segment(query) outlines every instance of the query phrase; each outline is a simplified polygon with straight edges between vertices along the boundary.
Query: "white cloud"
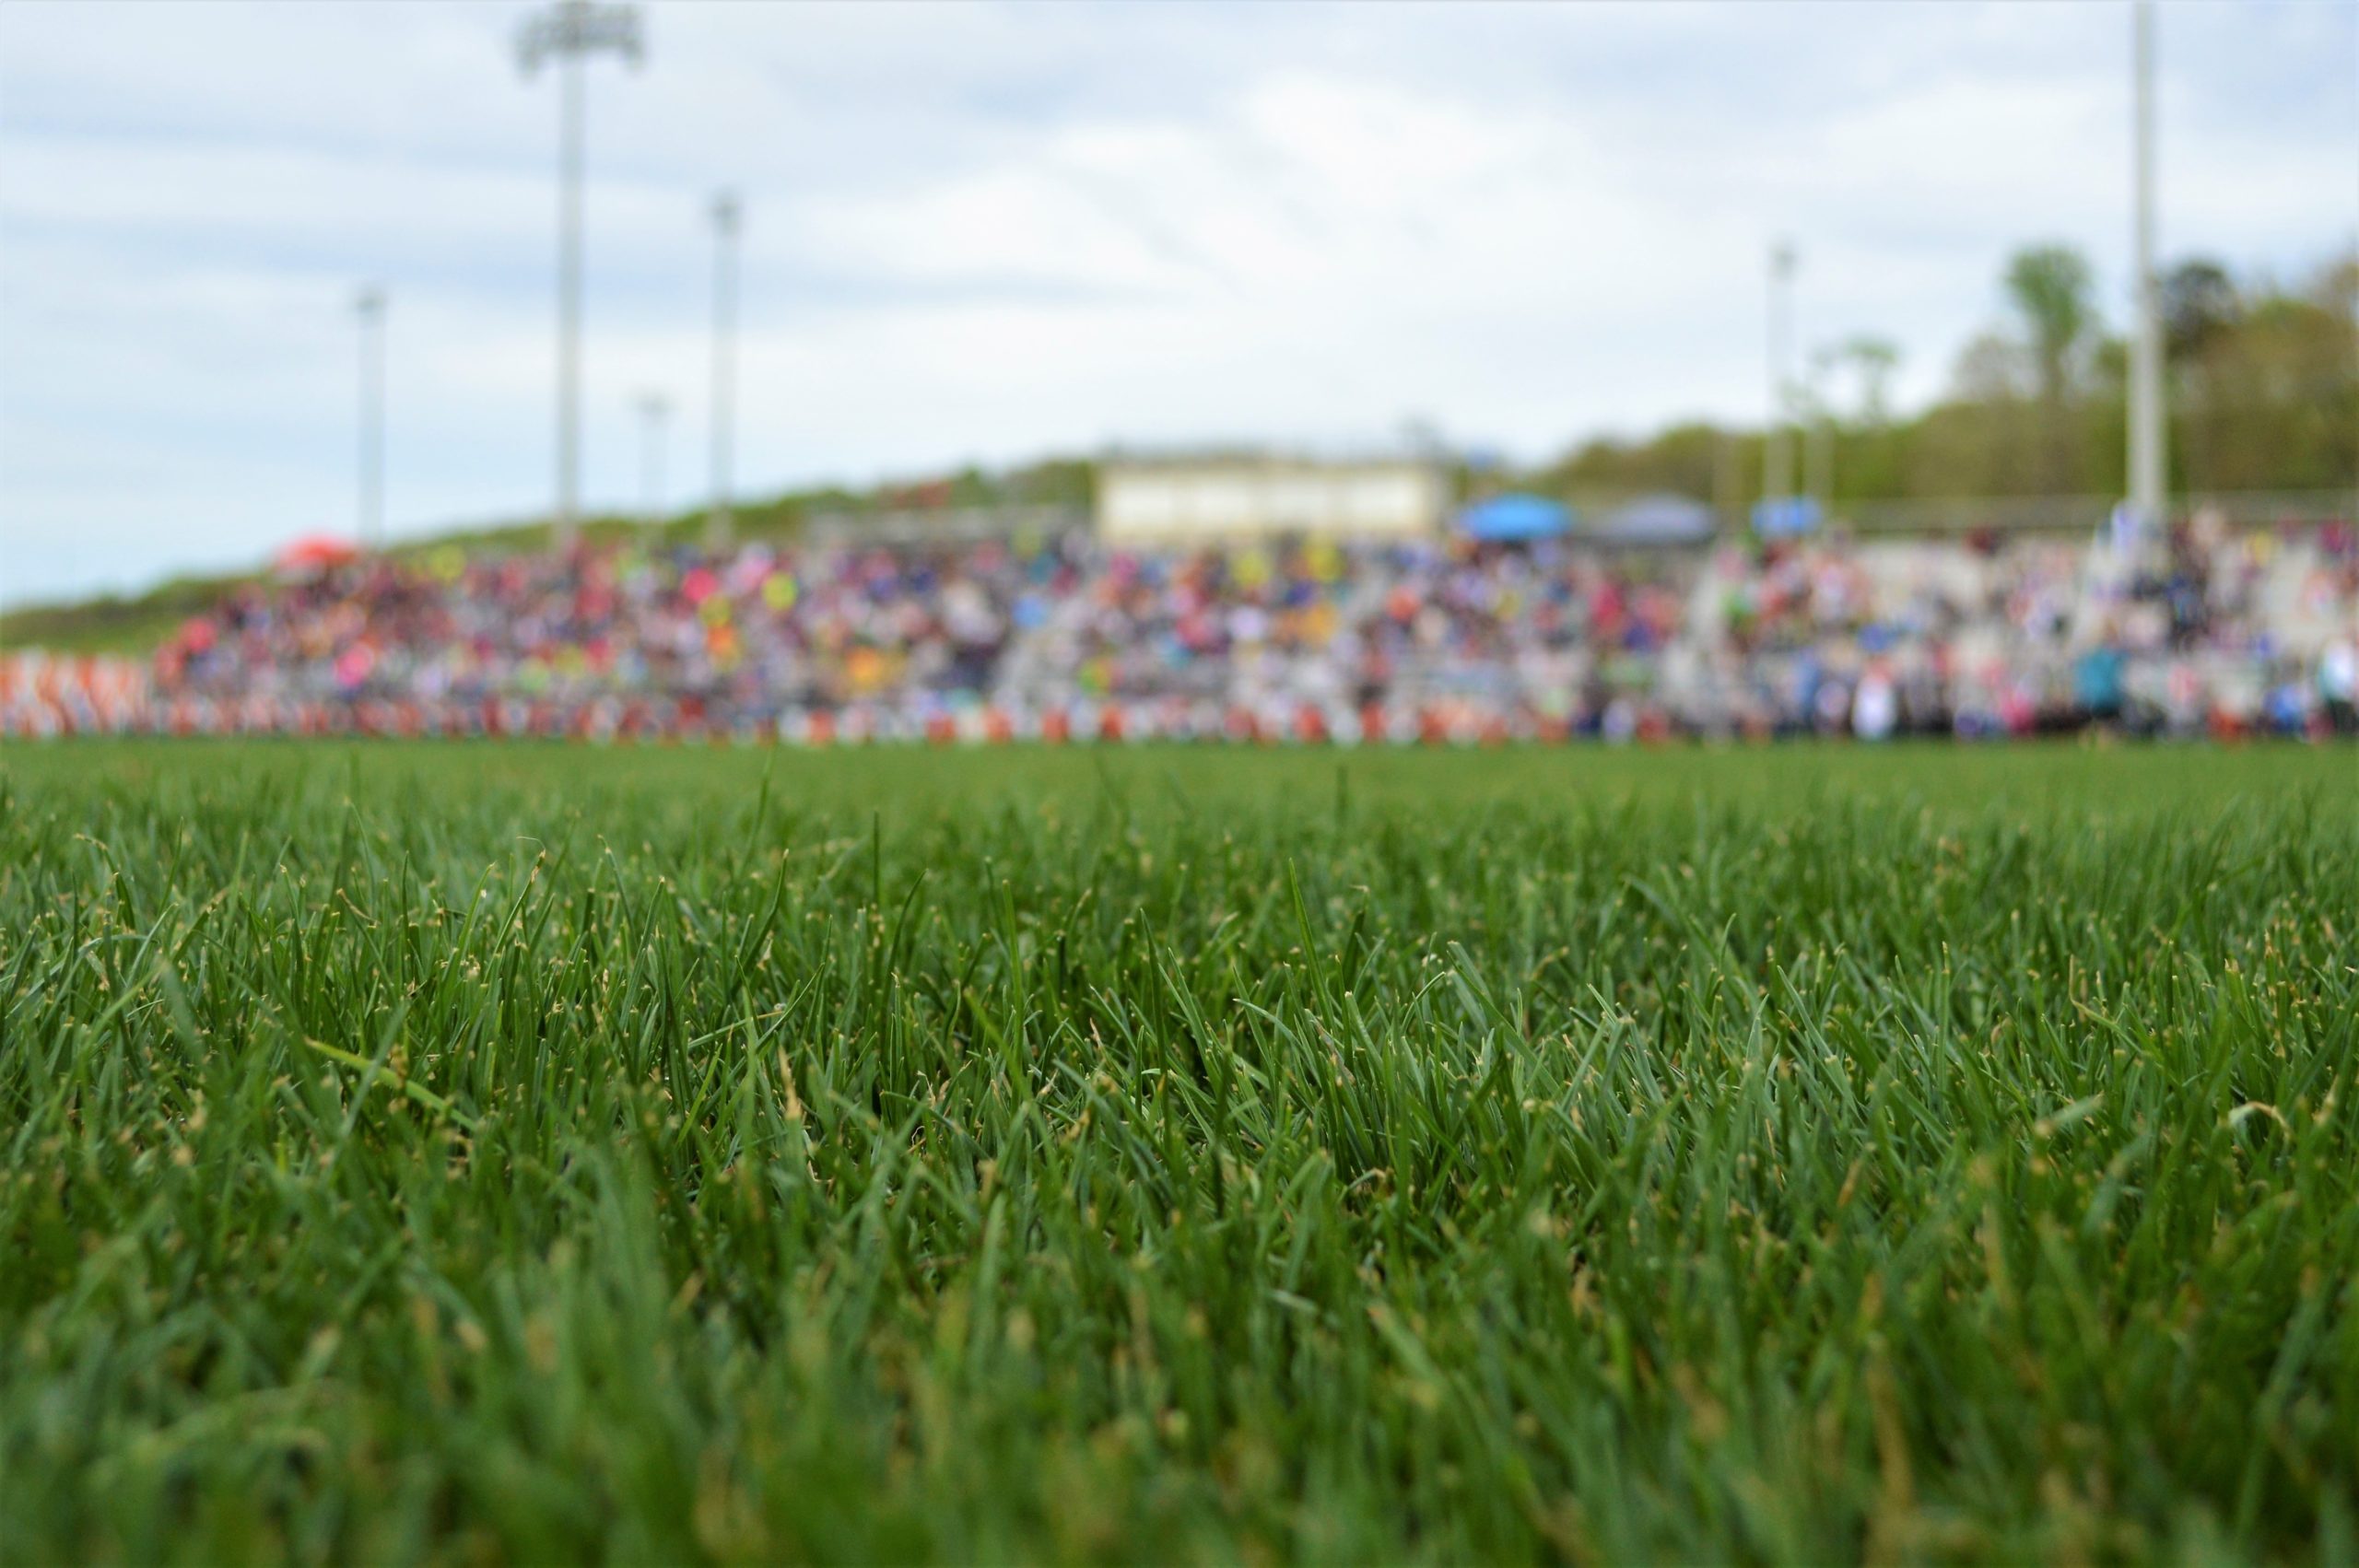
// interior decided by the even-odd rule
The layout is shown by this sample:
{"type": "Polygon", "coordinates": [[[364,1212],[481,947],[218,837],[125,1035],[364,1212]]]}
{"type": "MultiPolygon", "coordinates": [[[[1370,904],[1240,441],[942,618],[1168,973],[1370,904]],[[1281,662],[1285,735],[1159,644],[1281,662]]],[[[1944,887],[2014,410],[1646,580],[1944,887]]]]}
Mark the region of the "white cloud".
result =
{"type": "MultiPolygon", "coordinates": [[[[2090,252],[2116,312],[2127,296],[2128,13],[2094,5],[804,6],[654,4],[647,69],[592,68],[587,489],[599,505],[638,496],[634,394],[661,385],[679,403],[670,464],[676,494],[703,465],[710,191],[732,183],[747,198],[743,480],[757,488],[1135,440],[1380,439],[1411,413],[1525,454],[1692,413],[1751,418],[1759,405],[1763,247],[1773,234],[1799,240],[1805,340],[1873,329],[1907,345],[1906,394],[1930,395],[1959,342],[1998,310],[1994,276],[2010,245],[2055,236],[2090,252]]],[[[241,560],[351,513],[352,287],[380,277],[393,288],[390,502],[397,529],[530,512],[548,493],[554,103],[548,82],[520,80],[509,53],[522,6],[12,4],[0,8],[0,598],[23,599],[241,560]]],[[[2178,6],[2162,14],[2166,246],[2290,271],[2349,242],[2359,216],[2359,13],[2326,6],[2178,6]]]]}

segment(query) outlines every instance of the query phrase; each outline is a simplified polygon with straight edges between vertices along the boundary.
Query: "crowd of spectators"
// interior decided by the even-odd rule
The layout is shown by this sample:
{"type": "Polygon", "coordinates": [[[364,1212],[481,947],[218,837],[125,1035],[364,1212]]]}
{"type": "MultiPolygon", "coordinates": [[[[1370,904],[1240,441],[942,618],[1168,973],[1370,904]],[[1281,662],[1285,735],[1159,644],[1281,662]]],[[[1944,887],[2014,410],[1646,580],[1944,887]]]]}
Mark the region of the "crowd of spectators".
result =
{"type": "Polygon", "coordinates": [[[781,739],[792,741],[1191,738],[1425,741],[1795,734],[2015,736],[2095,725],[2154,735],[2351,732],[2359,668],[2359,542],[2346,523],[2235,534],[2198,520],[2160,541],[1855,542],[1831,536],[1770,545],[1605,553],[1566,539],[1501,546],[1457,540],[1358,544],[1312,539],[1163,552],[1104,548],[1082,533],[929,546],[584,548],[569,553],[368,556],[240,589],[179,629],[135,680],[111,673],[103,698],[18,664],[0,676],[0,731],[346,732],[781,739]]]}

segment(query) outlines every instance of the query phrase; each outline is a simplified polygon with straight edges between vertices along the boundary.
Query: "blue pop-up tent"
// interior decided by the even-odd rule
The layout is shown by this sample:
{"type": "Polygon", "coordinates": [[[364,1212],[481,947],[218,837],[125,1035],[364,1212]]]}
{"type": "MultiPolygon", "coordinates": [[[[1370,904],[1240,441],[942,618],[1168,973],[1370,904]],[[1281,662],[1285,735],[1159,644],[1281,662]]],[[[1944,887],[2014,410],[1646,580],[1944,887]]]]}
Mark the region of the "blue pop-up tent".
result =
{"type": "Polygon", "coordinates": [[[1530,494],[1504,494],[1471,504],[1459,513],[1458,528],[1468,536],[1483,542],[1511,542],[1559,536],[1567,532],[1573,520],[1567,507],[1530,494]]]}

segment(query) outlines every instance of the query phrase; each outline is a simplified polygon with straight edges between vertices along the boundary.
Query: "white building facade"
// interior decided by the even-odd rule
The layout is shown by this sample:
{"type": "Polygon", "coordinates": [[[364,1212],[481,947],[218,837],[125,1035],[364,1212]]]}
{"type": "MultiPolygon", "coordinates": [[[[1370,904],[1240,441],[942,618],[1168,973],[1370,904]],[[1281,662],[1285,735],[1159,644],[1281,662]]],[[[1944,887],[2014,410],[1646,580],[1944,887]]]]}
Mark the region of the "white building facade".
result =
{"type": "Polygon", "coordinates": [[[1250,457],[1213,457],[1156,461],[1109,460],[1099,466],[1097,527],[1100,538],[1113,544],[1188,544],[1295,533],[1346,539],[1429,536],[1440,529],[1449,503],[1446,477],[1438,466],[1406,459],[1357,462],[1250,457]]]}

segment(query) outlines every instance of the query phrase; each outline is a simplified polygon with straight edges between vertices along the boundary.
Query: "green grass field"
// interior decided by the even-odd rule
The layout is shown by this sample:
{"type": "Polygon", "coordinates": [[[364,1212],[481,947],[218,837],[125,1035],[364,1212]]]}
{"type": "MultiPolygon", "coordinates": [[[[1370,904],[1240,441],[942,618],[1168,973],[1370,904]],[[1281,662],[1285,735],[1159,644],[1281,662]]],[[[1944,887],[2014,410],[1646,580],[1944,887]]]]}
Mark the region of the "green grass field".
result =
{"type": "Polygon", "coordinates": [[[189,744],[11,747],[0,786],[0,1560],[162,1562],[2326,1560],[2359,1558],[2359,766],[2350,749],[841,753],[189,744]]]}

